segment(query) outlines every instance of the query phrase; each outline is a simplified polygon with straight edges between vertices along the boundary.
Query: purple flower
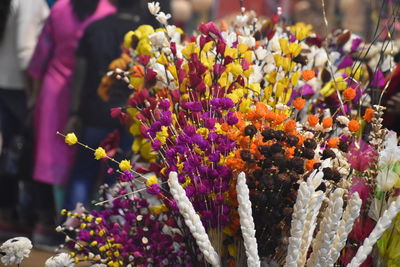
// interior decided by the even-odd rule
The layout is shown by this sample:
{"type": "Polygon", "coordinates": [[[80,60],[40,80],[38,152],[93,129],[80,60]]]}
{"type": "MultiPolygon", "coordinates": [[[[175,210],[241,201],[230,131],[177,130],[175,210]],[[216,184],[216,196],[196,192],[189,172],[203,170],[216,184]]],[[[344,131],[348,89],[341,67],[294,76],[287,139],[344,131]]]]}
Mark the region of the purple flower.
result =
{"type": "Polygon", "coordinates": [[[147,187],[146,191],[150,194],[153,195],[158,195],[161,191],[161,190],[158,185],[159,184],[154,184],[152,185],[147,187]]]}
{"type": "Polygon", "coordinates": [[[348,55],[346,55],[342,60],[340,64],[338,65],[338,69],[341,69],[352,66],[353,62],[352,58],[348,55]]]}
{"type": "Polygon", "coordinates": [[[186,135],[190,137],[194,134],[196,133],[196,127],[195,127],[191,125],[188,125],[184,126],[183,130],[186,135]]]}
{"type": "Polygon", "coordinates": [[[216,121],[217,120],[210,118],[208,118],[204,120],[204,127],[209,129],[213,129],[215,125],[216,121]]]}
{"type": "Polygon", "coordinates": [[[220,154],[216,152],[215,153],[211,153],[209,156],[209,160],[212,162],[217,163],[220,161],[220,154]]]}
{"type": "Polygon", "coordinates": [[[227,123],[230,125],[234,125],[238,123],[238,118],[232,113],[234,112],[229,112],[228,115],[227,119],[227,123]]]}
{"type": "Polygon", "coordinates": [[[200,112],[202,110],[202,106],[201,102],[187,102],[186,104],[186,108],[193,112],[200,112]]]}
{"type": "Polygon", "coordinates": [[[172,118],[171,113],[168,109],[167,111],[163,111],[161,114],[161,116],[160,121],[163,126],[168,126],[172,124],[172,118]]]}
{"type": "Polygon", "coordinates": [[[156,151],[160,150],[160,149],[162,145],[161,141],[157,140],[154,140],[151,144],[152,148],[156,151]]]}
{"type": "Polygon", "coordinates": [[[355,52],[358,48],[362,42],[362,39],[360,38],[356,38],[352,40],[351,52],[355,52]]]}
{"type": "Polygon", "coordinates": [[[379,70],[374,73],[373,78],[371,82],[371,86],[378,87],[383,87],[385,84],[385,79],[383,74],[382,71],[379,70]]]}
{"type": "Polygon", "coordinates": [[[121,182],[125,182],[132,181],[134,179],[134,175],[129,171],[125,171],[120,175],[119,179],[121,182]]]}

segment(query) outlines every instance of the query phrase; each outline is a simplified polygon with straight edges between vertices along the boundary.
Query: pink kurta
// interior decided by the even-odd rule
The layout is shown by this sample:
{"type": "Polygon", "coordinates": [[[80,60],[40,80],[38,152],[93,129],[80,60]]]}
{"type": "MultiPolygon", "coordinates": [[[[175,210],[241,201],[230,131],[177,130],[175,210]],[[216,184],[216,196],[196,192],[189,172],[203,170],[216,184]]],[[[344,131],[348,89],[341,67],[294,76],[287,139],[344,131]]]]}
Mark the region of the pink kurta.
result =
{"type": "Polygon", "coordinates": [[[51,184],[66,184],[73,164],[74,149],[66,145],[62,137],[55,135],[57,131],[63,132],[68,119],[70,103],[70,88],[71,80],[75,63],[75,52],[78,42],[87,26],[93,21],[115,12],[115,7],[106,0],[100,0],[96,11],[88,18],[81,22],[74,15],[71,4],[69,0],[58,0],[52,8],[49,18],[40,36],[39,41],[29,67],[29,73],[36,79],[42,79],[43,83],[35,107],[35,154],[34,171],[33,176],[35,180],[51,184]]]}

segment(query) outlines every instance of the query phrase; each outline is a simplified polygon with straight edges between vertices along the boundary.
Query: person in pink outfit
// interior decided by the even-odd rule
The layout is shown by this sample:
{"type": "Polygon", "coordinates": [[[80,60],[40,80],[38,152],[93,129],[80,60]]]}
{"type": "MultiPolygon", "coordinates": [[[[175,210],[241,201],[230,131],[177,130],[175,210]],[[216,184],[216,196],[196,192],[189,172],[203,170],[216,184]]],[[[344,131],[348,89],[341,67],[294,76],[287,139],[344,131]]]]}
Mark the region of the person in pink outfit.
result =
{"type": "Polygon", "coordinates": [[[60,136],[56,135],[57,131],[63,132],[69,116],[71,82],[75,63],[75,52],[79,40],[83,34],[86,27],[92,22],[116,12],[115,7],[107,0],[58,0],[53,6],[49,17],[40,36],[39,41],[29,66],[28,72],[35,81],[36,97],[34,112],[35,138],[35,150],[33,178],[37,181],[55,185],[65,185],[68,181],[74,158],[74,150],[66,145],[60,136]]]}

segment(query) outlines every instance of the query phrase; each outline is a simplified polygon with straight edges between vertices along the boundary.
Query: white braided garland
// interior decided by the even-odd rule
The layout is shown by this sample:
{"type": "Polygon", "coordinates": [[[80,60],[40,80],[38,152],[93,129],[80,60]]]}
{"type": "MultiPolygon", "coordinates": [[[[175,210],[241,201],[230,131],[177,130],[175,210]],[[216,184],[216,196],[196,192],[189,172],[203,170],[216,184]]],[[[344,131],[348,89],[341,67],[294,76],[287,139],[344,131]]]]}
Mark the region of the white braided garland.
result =
{"type": "Polygon", "coordinates": [[[345,245],[349,234],[353,227],[354,221],[359,217],[362,201],[357,192],[351,195],[351,197],[345,210],[343,214],[342,220],[340,221],[336,236],[333,242],[333,244],[330,252],[330,256],[328,262],[327,261],[328,266],[333,266],[338,259],[341,251],[345,245]]]}
{"type": "Polygon", "coordinates": [[[320,231],[319,231],[313,244],[313,251],[308,261],[307,262],[307,266],[312,267],[321,266],[326,266],[326,262],[334,239],[338,224],[343,212],[343,199],[342,197],[344,193],[343,189],[337,188],[333,193],[330,199],[328,207],[324,215],[321,225],[320,231]]]}
{"type": "Polygon", "coordinates": [[[238,175],[236,188],[237,190],[237,197],[239,205],[238,208],[238,212],[240,217],[240,221],[241,229],[245,247],[247,258],[247,267],[259,267],[261,263],[258,255],[258,251],[257,242],[255,236],[255,227],[252,215],[252,211],[251,204],[249,197],[249,191],[248,187],[246,183],[246,175],[242,172],[238,175]]]}
{"type": "Polygon", "coordinates": [[[198,246],[200,250],[204,255],[206,261],[215,267],[221,267],[219,256],[213,247],[198,214],[195,211],[192,204],[186,195],[185,191],[178,181],[178,176],[176,172],[170,172],[168,182],[170,189],[170,191],[176,202],[180,212],[184,218],[186,224],[195,239],[198,246]]]}
{"type": "Polygon", "coordinates": [[[291,224],[289,243],[286,258],[285,267],[293,267],[297,266],[297,262],[299,255],[302,238],[304,231],[304,227],[303,227],[306,217],[308,203],[310,200],[311,194],[313,190],[308,186],[306,182],[302,182],[300,185],[295,205],[294,206],[291,224]]]}
{"type": "Polygon", "coordinates": [[[351,262],[346,267],[357,267],[361,265],[365,260],[372,250],[373,246],[387,229],[391,226],[393,219],[400,211],[400,196],[396,200],[392,202],[387,210],[383,214],[379,219],[376,225],[373,230],[370,234],[364,241],[362,246],[358,249],[356,254],[353,258],[351,262]]]}

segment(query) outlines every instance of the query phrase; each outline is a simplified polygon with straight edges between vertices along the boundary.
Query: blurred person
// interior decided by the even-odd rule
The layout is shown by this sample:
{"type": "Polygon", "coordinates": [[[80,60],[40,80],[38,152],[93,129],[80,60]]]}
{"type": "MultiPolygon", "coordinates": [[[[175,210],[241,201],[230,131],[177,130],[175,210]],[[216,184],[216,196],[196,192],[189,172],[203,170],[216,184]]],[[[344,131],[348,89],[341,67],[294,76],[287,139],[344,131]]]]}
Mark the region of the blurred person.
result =
{"type": "Polygon", "coordinates": [[[21,180],[29,178],[29,164],[31,159],[24,153],[29,141],[25,137],[25,125],[27,121],[28,113],[27,101],[28,97],[28,81],[26,73],[27,66],[35,48],[36,42],[45,20],[48,15],[48,8],[44,0],[2,0],[0,4],[0,119],[1,141],[0,174],[0,230],[3,238],[8,234],[12,235],[22,230],[17,221],[17,209],[19,190],[18,185],[21,180]]]}
{"type": "MultiPolygon", "coordinates": [[[[70,118],[68,123],[67,132],[74,131],[80,124],[81,132],[79,138],[81,142],[95,148],[99,146],[103,140],[118,128],[120,133],[120,146],[124,152],[131,149],[132,139],[118,120],[112,119],[110,113],[110,108],[125,106],[129,96],[132,92],[125,83],[117,83],[113,89],[109,102],[104,102],[97,93],[102,77],[107,73],[109,64],[121,55],[121,47],[125,34],[143,24],[148,24],[153,26],[160,25],[150,13],[147,7],[147,1],[133,0],[116,0],[117,13],[92,23],[86,30],[79,44],[76,55],[77,59],[73,82],[73,99],[70,111],[70,118]]],[[[66,201],[66,209],[73,209],[78,202],[88,205],[94,187],[99,183],[98,174],[107,178],[106,171],[101,171],[101,163],[93,158],[93,152],[78,146],[76,161],[67,192],[66,201]]],[[[169,12],[169,1],[160,1],[161,11],[169,12]]],[[[109,180],[105,182],[113,182],[109,180]]]]}
{"type": "MultiPolygon", "coordinates": [[[[34,110],[35,144],[33,177],[36,181],[54,186],[55,192],[54,197],[57,210],[60,210],[60,201],[62,201],[62,187],[67,184],[74,157],[74,150],[66,145],[61,137],[56,135],[56,131],[63,131],[67,123],[70,100],[70,87],[75,61],[75,53],[78,42],[87,26],[94,21],[115,12],[115,7],[107,0],[57,0],[53,7],[41,34],[35,51],[29,66],[29,73],[34,80],[34,92],[35,106],[34,110]]],[[[33,239],[34,243],[45,243],[47,234],[52,228],[47,225],[39,224],[35,229],[33,239]]]]}
{"type": "Polygon", "coordinates": [[[53,4],[54,4],[56,0],[46,0],[50,8],[53,4]]]}

